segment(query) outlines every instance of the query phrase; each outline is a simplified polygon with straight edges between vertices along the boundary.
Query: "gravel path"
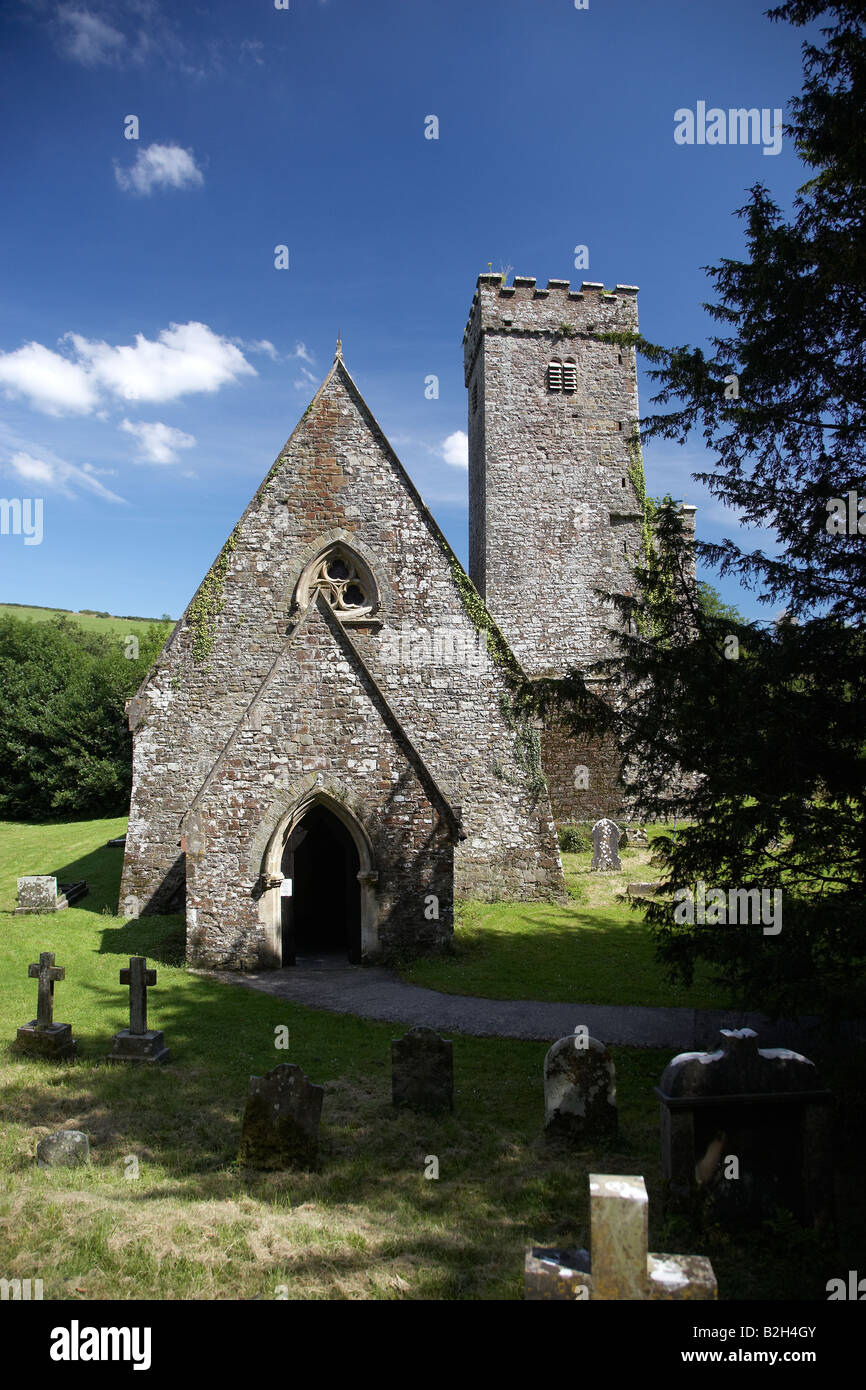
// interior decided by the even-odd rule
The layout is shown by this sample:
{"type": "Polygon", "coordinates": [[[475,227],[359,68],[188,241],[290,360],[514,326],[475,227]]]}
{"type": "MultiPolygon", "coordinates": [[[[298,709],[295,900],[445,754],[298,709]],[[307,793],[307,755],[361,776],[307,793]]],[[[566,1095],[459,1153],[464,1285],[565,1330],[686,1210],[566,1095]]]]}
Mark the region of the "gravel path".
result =
{"type": "Polygon", "coordinates": [[[761,1014],[673,1008],[500,1000],[447,994],[403,982],[395,972],[381,967],[351,966],[325,959],[302,961],[292,968],[241,975],[235,972],[201,971],[197,973],[229,983],[261,991],[315,1009],[414,1026],[423,1024],[440,1032],[549,1041],[569,1034],[581,1023],[602,1043],[691,1050],[717,1047],[719,1028],[754,1027],[763,1046],[806,1046],[808,1035],[802,1025],[772,1024],[761,1014]]]}

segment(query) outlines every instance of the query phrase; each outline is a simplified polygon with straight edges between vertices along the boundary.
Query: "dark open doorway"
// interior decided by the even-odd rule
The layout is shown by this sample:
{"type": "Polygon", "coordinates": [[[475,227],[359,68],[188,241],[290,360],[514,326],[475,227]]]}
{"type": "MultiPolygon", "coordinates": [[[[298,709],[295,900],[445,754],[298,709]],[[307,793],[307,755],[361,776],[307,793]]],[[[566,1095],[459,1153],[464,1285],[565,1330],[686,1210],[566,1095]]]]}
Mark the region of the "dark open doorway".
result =
{"type": "Polygon", "coordinates": [[[341,820],[324,806],[314,805],[288,837],[282,858],[281,873],[291,884],[291,892],[282,895],[282,965],[293,965],[298,957],[340,956],[352,963],[361,962],[361,919],[358,851],[352,836],[341,820]]]}

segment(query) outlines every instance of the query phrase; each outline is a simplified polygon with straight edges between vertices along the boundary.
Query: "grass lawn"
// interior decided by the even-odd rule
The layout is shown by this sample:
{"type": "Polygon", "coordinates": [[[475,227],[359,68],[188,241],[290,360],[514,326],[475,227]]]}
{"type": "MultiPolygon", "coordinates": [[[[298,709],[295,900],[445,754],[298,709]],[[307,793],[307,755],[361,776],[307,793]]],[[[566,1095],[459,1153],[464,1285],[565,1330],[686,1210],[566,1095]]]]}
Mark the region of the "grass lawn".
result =
{"type": "Polygon", "coordinates": [[[146,630],[151,621],[164,626],[167,636],[173,624],[157,619],[109,617],[105,618],[91,614],[39,607],[32,607],[7,604],[0,604],[0,617],[9,616],[28,621],[46,621],[57,615],[66,617],[78,624],[84,631],[100,633],[110,636],[124,636],[129,633],[135,634],[146,630]]]}
{"type": "Polygon", "coordinates": [[[401,971],[405,980],[449,993],[496,998],[607,1004],[729,1008],[733,1002],[726,991],[714,983],[709,968],[697,970],[692,988],[670,982],[657,960],[649,928],[643,924],[641,913],[616,900],[629,882],[657,880],[660,870],[651,864],[649,848],[631,848],[621,851],[622,873],[590,873],[591,852],[562,855],[567,887],[573,901],[564,906],[542,903],[462,903],[457,912],[454,956],[416,960],[401,971]]]}
{"type": "MultiPolygon", "coordinates": [[[[650,1248],[710,1255],[724,1298],[826,1299],[826,1280],[857,1265],[857,1222],[844,1221],[838,1249],[781,1223],[750,1236],[747,1245],[714,1228],[696,1232],[682,1219],[666,1222],[661,1201],[657,1103],[652,1091],[670,1052],[615,1047],[621,1137],[612,1146],[562,1154],[542,1142],[544,1044],[455,1036],[455,1114],[434,1119],[391,1109],[389,1044],[404,1028],[318,1012],[189,973],[183,967],[181,920],[171,916],[128,921],[113,916],[122,852],[101,847],[124,823],[113,821],[0,829],[0,1277],[42,1278],[46,1299],[273,1299],[284,1285],[290,1299],[520,1299],[525,1245],[587,1243],[587,1173],[643,1173],[650,1191],[650,1248]],[[320,1161],[315,1171],[262,1174],[239,1170],[236,1157],[248,1078],[282,1061],[296,1061],[325,1091],[320,1161]],[[164,1030],[173,1060],[155,1072],[104,1065],[112,1033],[126,1024],[126,993],[116,978],[130,953],[146,954],[159,975],[150,997],[150,1023],[164,1030]],[[26,1060],[10,1046],[16,1028],[35,1014],[36,987],[26,970],[41,950],[53,950],[67,977],[56,986],[56,1019],[73,1023],[80,1058],[69,1065],[26,1060]],[[36,871],[89,879],[92,895],[58,916],[13,917],[14,877],[36,871]],[[37,1140],[60,1127],[85,1129],[92,1141],[89,1170],[36,1169],[37,1140]],[[276,1026],[289,1026],[289,1051],[274,1049],[276,1026]],[[423,1177],[429,1155],[439,1158],[439,1180],[423,1177]]],[[[859,1149],[852,1141],[852,1173],[857,1174],[859,1149]]]]}

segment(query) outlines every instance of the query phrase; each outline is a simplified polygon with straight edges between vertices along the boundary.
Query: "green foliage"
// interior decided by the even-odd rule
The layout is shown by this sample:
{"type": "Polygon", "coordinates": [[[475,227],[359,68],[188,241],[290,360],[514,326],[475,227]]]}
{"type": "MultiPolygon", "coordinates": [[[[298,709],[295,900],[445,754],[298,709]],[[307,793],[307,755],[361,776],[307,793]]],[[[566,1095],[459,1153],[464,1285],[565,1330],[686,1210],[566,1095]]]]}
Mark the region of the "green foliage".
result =
{"type": "Polygon", "coordinates": [[[522,671],[501,631],[492,618],[473,583],[466,574],[444,537],[440,537],[440,542],[450,565],[452,576],[466,610],[477,631],[484,632],[488,651],[494,663],[510,676],[514,682],[522,683],[524,679],[522,671]]]}
{"type": "Polygon", "coordinates": [[[0,708],[0,814],[31,820],[63,817],[78,814],[118,814],[127,808],[131,786],[131,740],[124,713],[124,702],[136,691],[165,640],[166,628],[153,622],[139,638],[139,656],[127,660],[123,640],[89,632],[67,617],[60,616],[38,623],[9,617],[0,618],[0,681],[5,695],[0,708]]]}
{"type": "Polygon", "coordinates": [[[231,556],[237,544],[239,529],[238,525],[228,538],[219,555],[198,590],[187,612],[187,624],[193,633],[192,648],[193,661],[199,664],[204,663],[211,654],[216,630],[216,620],[224,605],[223,587],[231,556]]]}
{"type": "Polygon", "coordinates": [[[717,589],[706,581],[698,580],[698,601],[701,613],[710,618],[725,619],[729,624],[745,627],[747,622],[736,606],[727,604],[722,599],[717,589]]]}
{"type": "Polygon", "coordinates": [[[507,694],[503,693],[500,698],[500,708],[507,724],[514,736],[514,751],[515,761],[527,776],[530,790],[534,795],[539,795],[546,787],[541,758],[540,734],[531,710],[524,707],[520,701],[507,694]]]}
{"type": "MultiPolygon", "coordinates": [[[[664,963],[687,983],[699,963],[708,963],[739,1000],[750,995],[774,1015],[818,1014],[828,1019],[862,1016],[866,965],[866,552],[862,536],[828,533],[829,499],[866,495],[866,183],[861,114],[866,104],[866,15],[858,4],[794,0],[771,11],[771,17],[805,25],[826,15],[829,26],[804,45],[806,78],[787,130],[802,160],[814,170],[787,218],[759,184],[740,213],[746,224],[744,257],[709,268],[718,301],[705,306],[724,334],[712,337],[710,354],[687,346],[664,348],[627,334],[616,340],[640,348],[660,389],[654,400],[673,407],[644,421],[643,437],[685,440],[697,429],[714,459],[712,471],[693,475],[747,524],[772,530],[776,545],[752,552],[731,540],[694,546],[668,498],[655,508],[652,559],[636,576],[638,593],[614,599],[624,625],[616,658],[593,669],[606,683],[605,699],[577,676],[565,683],[575,733],[612,733],[639,774],[633,789],[636,817],[688,819],[679,835],[654,841],[668,888],[692,893],[700,880],[709,888],[782,891],[783,921],[779,936],[764,936],[761,925],[678,922],[674,907],[657,900],[645,909],[664,963]],[[699,557],[756,589],[761,603],[785,606],[786,621],[747,624],[713,592],[689,579],[694,549],[699,557]],[[738,376],[739,395],[725,391],[729,375],[738,376]]],[[[555,699],[554,687],[538,683],[541,704],[555,699]]]]}
{"type": "Polygon", "coordinates": [[[589,836],[583,828],[573,825],[561,827],[558,833],[559,847],[562,853],[585,853],[591,849],[591,841],[589,836]]]}

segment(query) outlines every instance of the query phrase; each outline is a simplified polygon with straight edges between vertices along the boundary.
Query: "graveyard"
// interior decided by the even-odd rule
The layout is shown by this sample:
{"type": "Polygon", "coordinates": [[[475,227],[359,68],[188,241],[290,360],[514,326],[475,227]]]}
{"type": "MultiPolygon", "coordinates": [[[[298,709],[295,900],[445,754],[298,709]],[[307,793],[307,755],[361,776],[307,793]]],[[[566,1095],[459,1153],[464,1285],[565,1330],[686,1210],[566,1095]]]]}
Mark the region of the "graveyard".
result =
{"type": "MultiPolygon", "coordinates": [[[[545,1121],[545,1082],[560,1108],[574,1062],[560,1044],[448,1032],[443,1072],[397,1084],[398,1058],[423,1050],[424,1037],[404,1040],[414,1021],[380,1022],[312,1009],[186,969],[181,917],[174,915],[129,920],[115,916],[121,852],[107,845],[126,829],[120,818],[42,826],[5,823],[0,830],[0,1006],[4,1039],[0,1067],[0,1264],[7,1278],[41,1277],[46,1299],[266,1299],[487,1300],[582,1296],[591,1276],[601,1297],[670,1297],[670,1282],[695,1290],[678,1296],[712,1297],[708,1263],[721,1300],[826,1300],[828,1281],[864,1265],[864,1206],[859,1192],[862,1085],[851,1058],[831,1049],[820,1058],[820,1079],[836,1103],[831,1177],[836,1223],[803,1223],[779,1208],[742,1230],[717,1211],[667,1201],[658,1088],[677,1049],[615,1046],[590,1050],[594,1067],[615,1069],[615,1124],[609,1106],[591,1137],[545,1121]],[[249,1096],[276,1071],[279,1086],[299,1073],[310,1083],[322,1115],[315,1146],[292,1162],[265,1163],[247,1124],[249,1096]],[[63,881],[87,880],[88,895],[58,913],[15,915],[17,877],[51,869],[63,881]],[[36,1017],[41,965],[56,1024],[70,1024],[75,1056],[64,1060],[18,1051],[16,1031],[36,1017]],[[40,1165],[36,1149],[61,1129],[85,1134],[89,1153],[70,1157],[70,1166],[40,1165]],[[151,1037],[150,1061],[128,1066],[113,1056],[124,1033],[151,1037]],[[632,1265],[610,1271],[605,1232],[619,1223],[632,1265]],[[654,1290],[642,1295],[625,1283],[651,1251],[654,1290]],[[592,1276],[576,1256],[592,1249],[592,1276]],[[436,1102],[419,1109],[417,1086],[436,1102]]],[[[519,937],[539,941],[529,979],[552,999],[607,1003],[611,980],[586,949],[582,973],[569,980],[595,917],[606,955],[617,930],[626,933],[618,964],[622,992],[647,964],[629,936],[636,919],[619,899],[620,875],[590,876],[586,855],[564,855],[566,874],[576,891],[569,906],[520,905],[519,937]],[[566,943],[571,912],[573,941],[557,982],[545,974],[545,932],[566,943]]],[[[506,950],[494,939],[485,953],[470,946],[479,919],[504,907],[472,904],[453,959],[423,965],[452,972],[443,989],[511,998],[506,950]],[[457,979],[463,961],[476,972],[467,982],[457,979]]],[[[688,997],[668,994],[660,974],[648,987],[657,1002],[707,1008],[725,1003],[704,982],[688,997]]],[[[636,850],[621,878],[646,878],[649,865],[636,850]]]]}

